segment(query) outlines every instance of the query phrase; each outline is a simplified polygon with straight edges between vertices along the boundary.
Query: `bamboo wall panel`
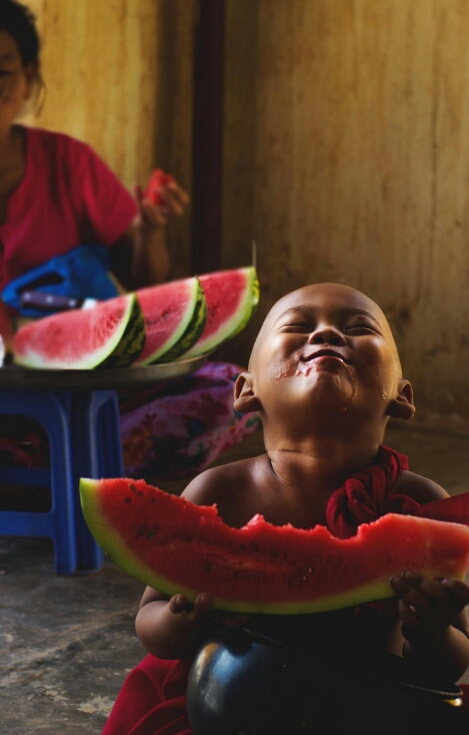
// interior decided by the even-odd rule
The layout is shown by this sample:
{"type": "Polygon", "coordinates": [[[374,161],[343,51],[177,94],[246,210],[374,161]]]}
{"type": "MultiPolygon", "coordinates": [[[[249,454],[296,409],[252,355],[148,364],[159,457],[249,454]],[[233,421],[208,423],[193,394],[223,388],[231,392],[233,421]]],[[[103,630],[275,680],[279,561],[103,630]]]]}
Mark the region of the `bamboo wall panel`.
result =
{"type": "MultiPolygon", "coordinates": [[[[91,144],[130,190],[138,183],[144,185],[155,166],[171,171],[186,189],[190,187],[191,173],[192,50],[194,19],[194,0],[53,0],[31,0],[30,7],[37,14],[39,27],[43,38],[43,74],[47,88],[47,98],[41,114],[34,120],[36,125],[65,132],[91,144]]],[[[187,214],[183,220],[172,223],[168,231],[175,275],[186,272],[189,266],[189,244],[190,218],[187,214]]]]}
{"type": "Polygon", "coordinates": [[[466,369],[469,353],[469,220],[469,3],[463,0],[270,0],[227,0],[227,62],[225,120],[223,261],[228,265],[245,264],[252,237],[257,241],[262,288],[260,315],[238,350],[244,360],[255,329],[272,303],[285,292],[314,281],[336,281],[361,289],[379,302],[388,316],[396,336],[406,374],[414,384],[420,414],[428,423],[435,413],[455,425],[469,421],[469,377],[466,369]]]}

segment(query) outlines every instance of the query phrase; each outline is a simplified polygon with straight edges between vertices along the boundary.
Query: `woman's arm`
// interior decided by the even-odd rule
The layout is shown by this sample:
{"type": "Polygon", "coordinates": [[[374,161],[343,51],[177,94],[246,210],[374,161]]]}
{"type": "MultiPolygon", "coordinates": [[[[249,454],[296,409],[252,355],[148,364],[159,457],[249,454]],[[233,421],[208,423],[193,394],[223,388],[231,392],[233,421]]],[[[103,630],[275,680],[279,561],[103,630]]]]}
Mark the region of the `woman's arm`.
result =
{"type": "Polygon", "coordinates": [[[188,194],[174,181],[161,187],[161,194],[165,202],[164,206],[155,206],[144,196],[140,187],[135,188],[136,198],[138,206],[138,214],[127,230],[111,248],[111,269],[125,289],[132,290],[161,283],[168,279],[171,265],[166,240],[165,228],[170,219],[177,216],[182,216],[189,201],[188,194]]]}

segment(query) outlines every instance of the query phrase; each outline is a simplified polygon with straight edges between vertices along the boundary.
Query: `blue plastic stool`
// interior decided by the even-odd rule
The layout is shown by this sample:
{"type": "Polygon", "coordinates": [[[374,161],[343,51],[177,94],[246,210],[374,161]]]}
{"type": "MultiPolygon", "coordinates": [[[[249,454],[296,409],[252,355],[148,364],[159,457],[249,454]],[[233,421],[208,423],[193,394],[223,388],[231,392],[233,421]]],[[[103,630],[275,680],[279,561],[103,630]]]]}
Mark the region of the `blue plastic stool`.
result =
{"type": "Polygon", "coordinates": [[[78,488],[80,477],[98,478],[105,477],[119,477],[123,475],[122,450],[117,395],[114,390],[91,390],[0,388],[0,415],[25,415],[36,419],[46,430],[50,443],[50,470],[41,470],[18,467],[0,467],[0,483],[22,486],[50,486],[52,496],[52,506],[49,512],[0,511],[0,535],[37,536],[53,538],[54,543],[56,573],[64,575],[100,569],[103,563],[103,554],[88,530],[81,511],[78,488]]]}

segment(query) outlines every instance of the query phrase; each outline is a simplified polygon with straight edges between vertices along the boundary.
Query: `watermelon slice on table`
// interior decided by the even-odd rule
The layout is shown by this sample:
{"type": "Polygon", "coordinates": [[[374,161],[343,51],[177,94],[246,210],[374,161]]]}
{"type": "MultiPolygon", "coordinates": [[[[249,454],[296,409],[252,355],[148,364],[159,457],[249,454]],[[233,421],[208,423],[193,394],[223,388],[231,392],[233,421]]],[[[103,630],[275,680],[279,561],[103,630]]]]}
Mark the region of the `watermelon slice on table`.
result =
{"type": "Polygon", "coordinates": [[[243,528],[235,529],[223,523],[214,506],[197,506],[180,497],[168,494],[139,480],[117,479],[92,480],[82,478],[80,485],[82,508],[90,531],[106,553],[127,572],[149,585],[169,595],[183,592],[192,602],[198,593],[207,592],[213,596],[216,608],[241,613],[299,614],[332,610],[395,596],[388,578],[407,569],[434,577],[443,576],[463,578],[469,566],[469,528],[462,524],[404,515],[388,514],[369,524],[360,525],[356,536],[346,539],[337,539],[322,525],[306,531],[289,526],[274,526],[257,515],[243,528]]]}
{"type": "Polygon", "coordinates": [[[135,294],[127,294],[104,301],[91,308],[62,312],[30,323],[20,328],[14,336],[12,346],[15,363],[28,367],[46,369],[90,369],[98,367],[124,367],[130,365],[142,351],[145,340],[145,332],[143,316],[135,294]]]}
{"type": "Polygon", "coordinates": [[[192,357],[208,353],[218,346],[243,330],[256,310],[259,300],[259,284],[255,267],[250,267],[220,271],[198,276],[207,299],[207,320],[204,330],[196,343],[184,356],[192,357]]]}
{"type": "Polygon", "coordinates": [[[162,361],[169,362],[174,360],[187,351],[197,340],[201,334],[205,325],[207,309],[205,297],[198,278],[193,277],[142,289],[136,292],[137,297],[144,316],[146,339],[144,349],[135,364],[140,365],[146,365],[162,361]]]}

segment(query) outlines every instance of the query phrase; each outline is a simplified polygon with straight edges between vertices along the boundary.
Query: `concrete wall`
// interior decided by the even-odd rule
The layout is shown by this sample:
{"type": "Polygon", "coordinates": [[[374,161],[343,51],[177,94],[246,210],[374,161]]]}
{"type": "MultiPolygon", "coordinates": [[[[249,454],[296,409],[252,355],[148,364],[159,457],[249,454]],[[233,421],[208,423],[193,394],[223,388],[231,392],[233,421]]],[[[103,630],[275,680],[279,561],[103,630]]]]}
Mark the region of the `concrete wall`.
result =
{"type": "Polygon", "coordinates": [[[238,0],[227,0],[227,54],[226,65],[224,219],[223,262],[228,267],[249,259],[251,239],[257,240],[259,268],[263,283],[261,310],[240,351],[246,350],[262,316],[281,294],[309,282],[328,280],[344,283],[365,291],[383,307],[394,330],[407,376],[413,381],[421,420],[465,428],[469,419],[469,298],[468,287],[469,265],[469,2],[463,0],[238,0]]]}

